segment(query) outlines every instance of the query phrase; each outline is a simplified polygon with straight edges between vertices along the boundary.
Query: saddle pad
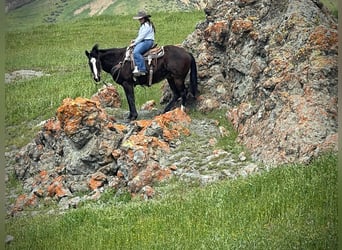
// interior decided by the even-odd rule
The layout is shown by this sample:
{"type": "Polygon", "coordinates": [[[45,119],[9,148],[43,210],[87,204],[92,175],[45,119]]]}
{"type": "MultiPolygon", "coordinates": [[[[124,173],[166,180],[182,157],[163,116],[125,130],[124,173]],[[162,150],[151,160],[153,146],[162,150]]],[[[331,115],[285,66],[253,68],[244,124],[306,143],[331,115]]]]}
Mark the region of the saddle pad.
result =
{"type": "Polygon", "coordinates": [[[164,49],[165,48],[156,46],[146,52],[143,56],[146,57],[150,56],[149,55],[153,56],[153,58],[157,57],[161,57],[164,53],[164,49]]]}

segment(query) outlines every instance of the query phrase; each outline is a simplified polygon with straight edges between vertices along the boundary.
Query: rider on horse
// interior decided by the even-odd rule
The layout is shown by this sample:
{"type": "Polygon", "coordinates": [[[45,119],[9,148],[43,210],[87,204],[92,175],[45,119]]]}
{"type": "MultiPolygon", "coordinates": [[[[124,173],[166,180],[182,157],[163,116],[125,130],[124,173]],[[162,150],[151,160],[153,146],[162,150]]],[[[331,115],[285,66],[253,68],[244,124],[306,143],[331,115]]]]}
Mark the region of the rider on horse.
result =
{"type": "Polygon", "coordinates": [[[147,51],[153,46],[155,37],[155,28],[153,24],[150,20],[151,15],[149,15],[144,11],[139,11],[136,16],[133,17],[133,19],[139,20],[139,21],[141,25],[139,30],[138,35],[135,39],[131,41],[130,47],[134,47],[133,51],[133,55],[135,66],[133,73],[136,77],[137,76],[145,75],[147,72],[144,59],[143,54],[147,51]]]}

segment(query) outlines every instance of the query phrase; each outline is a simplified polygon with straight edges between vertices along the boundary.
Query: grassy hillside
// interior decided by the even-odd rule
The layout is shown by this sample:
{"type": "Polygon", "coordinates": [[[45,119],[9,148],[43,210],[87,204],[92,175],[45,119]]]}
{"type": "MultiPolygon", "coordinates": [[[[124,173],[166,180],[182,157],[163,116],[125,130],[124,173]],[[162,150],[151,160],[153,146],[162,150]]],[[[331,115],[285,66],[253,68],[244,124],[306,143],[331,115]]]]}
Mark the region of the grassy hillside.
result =
{"type": "MultiPolygon", "coordinates": [[[[36,0],[29,4],[23,6],[6,14],[7,28],[8,30],[19,29],[24,29],[37,26],[38,25],[65,22],[88,17],[91,15],[109,15],[115,18],[120,18],[120,15],[134,15],[139,9],[144,9],[149,12],[174,12],[193,11],[199,7],[192,1],[179,1],[157,0],[144,1],[136,0],[112,0],[112,4],[108,6],[105,5],[104,9],[101,8],[102,4],[110,1],[84,0],[59,0],[55,1],[49,0],[36,0]],[[93,4],[87,7],[91,2],[93,4]]],[[[338,0],[320,0],[337,18],[338,14],[337,7],[338,0]]]]}
{"type": "Polygon", "coordinates": [[[321,1],[331,12],[337,19],[338,16],[338,0],[321,0],[321,1]]]}
{"type": "Polygon", "coordinates": [[[188,5],[178,1],[154,0],[147,1],[133,0],[123,0],[111,1],[114,3],[102,9],[101,3],[109,1],[71,0],[59,0],[55,1],[49,0],[39,0],[23,6],[6,14],[7,26],[7,30],[20,29],[25,29],[39,25],[64,22],[86,18],[92,15],[109,15],[113,18],[121,18],[121,15],[135,15],[139,9],[144,9],[150,13],[163,11],[164,12],[177,12],[192,11],[196,9],[194,5],[190,3],[188,5]],[[93,3],[93,5],[87,7],[88,3],[93,3]],[[81,7],[85,7],[83,11],[81,11],[81,7]]]}

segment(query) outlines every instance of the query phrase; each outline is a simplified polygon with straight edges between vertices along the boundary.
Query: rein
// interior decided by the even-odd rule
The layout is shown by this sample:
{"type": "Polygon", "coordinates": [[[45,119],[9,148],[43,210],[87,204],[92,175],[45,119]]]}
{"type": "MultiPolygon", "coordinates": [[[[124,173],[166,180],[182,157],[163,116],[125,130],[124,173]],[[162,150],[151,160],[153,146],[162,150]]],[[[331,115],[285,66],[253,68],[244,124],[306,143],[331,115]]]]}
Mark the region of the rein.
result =
{"type": "Polygon", "coordinates": [[[126,52],[124,58],[124,60],[119,62],[116,66],[115,64],[111,70],[112,75],[113,75],[118,71],[119,71],[117,77],[115,79],[116,83],[119,77],[121,72],[122,66],[129,58],[130,53],[129,52],[131,48],[129,47],[127,47],[126,52]]]}
{"type": "Polygon", "coordinates": [[[111,70],[112,75],[113,75],[118,71],[119,71],[116,78],[115,77],[115,81],[116,83],[120,75],[122,67],[122,64],[125,63],[120,61],[116,66],[115,64],[111,70]]]}

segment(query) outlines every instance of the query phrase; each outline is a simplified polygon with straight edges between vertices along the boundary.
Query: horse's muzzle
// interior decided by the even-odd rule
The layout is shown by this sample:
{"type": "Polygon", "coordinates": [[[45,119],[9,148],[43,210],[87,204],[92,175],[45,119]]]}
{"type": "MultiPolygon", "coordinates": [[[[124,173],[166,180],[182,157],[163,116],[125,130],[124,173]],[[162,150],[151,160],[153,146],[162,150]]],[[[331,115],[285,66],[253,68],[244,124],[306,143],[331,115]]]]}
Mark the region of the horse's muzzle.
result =
{"type": "Polygon", "coordinates": [[[100,77],[95,77],[93,78],[95,82],[100,82],[101,78],[100,80],[100,77]]]}

